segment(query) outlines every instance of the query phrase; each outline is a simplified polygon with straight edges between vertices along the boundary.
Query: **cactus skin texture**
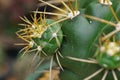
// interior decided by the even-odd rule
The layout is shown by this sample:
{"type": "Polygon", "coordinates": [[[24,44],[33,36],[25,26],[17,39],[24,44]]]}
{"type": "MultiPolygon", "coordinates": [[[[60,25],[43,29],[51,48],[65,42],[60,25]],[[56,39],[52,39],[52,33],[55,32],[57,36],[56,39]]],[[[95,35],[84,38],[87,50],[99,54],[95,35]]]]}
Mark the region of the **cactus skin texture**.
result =
{"type": "MultiPolygon", "coordinates": [[[[61,13],[44,12],[40,11],[34,11],[34,13],[48,15],[46,14],[57,16],[58,20],[56,21],[51,20],[53,19],[46,19],[47,26],[48,26],[41,36],[41,38],[38,38],[32,37],[32,40],[39,45],[45,46],[44,42],[45,43],[49,44],[42,49],[48,56],[54,56],[51,60],[52,63],[52,60],[56,61],[61,69],[65,71],[60,71],[60,79],[63,80],[119,80],[120,78],[120,51],[119,34],[120,28],[119,15],[120,1],[118,0],[88,0],[77,0],[73,1],[73,6],[69,0],[67,5],[64,1],[60,1],[62,5],[67,9],[65,10],[64,10],[52,4],[46,2],[42,0],[38,0],[43,3],[44,3],[61,12],[61,13]],[[56,33],[57,30],[57,35],[58,37],[56,39],[56,34],[52,33],[56,33]],[[80,6],[77,6],[79,2],[80,6]],[[52,31],[49,30],[50,27],[52,31]],[[58,25],[61,24],[62,26],[58,25]],[[58,56],[59,53],[59,58],[58,56]]],[[[17,33],[19,37],[25,40],[29,40],[26,38],[22,38],[24,37],[17,33]]],[[[52,80],[52,76],[50,73],[50,80],[52,80]]],[[[52,68],[52,64],[50,67],[50,72],[52,68]]],[[[39,46],[31,46],[36,48],[39,46]]]]}

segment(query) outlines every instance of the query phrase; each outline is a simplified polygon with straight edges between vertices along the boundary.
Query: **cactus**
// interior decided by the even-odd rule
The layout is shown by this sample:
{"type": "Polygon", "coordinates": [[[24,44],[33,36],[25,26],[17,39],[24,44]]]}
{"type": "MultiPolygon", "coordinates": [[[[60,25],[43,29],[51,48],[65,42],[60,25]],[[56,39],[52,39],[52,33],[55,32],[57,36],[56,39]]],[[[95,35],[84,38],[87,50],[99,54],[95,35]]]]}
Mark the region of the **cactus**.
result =
{"type": "MultiPolygon", "coordinates": [[[[120,52],[119,36],[120,26],[119,17],[119,13],[120,1],[118,0],[83,0],[85,1],[80,0],[76,0],[71,3],[69,0],[67,5],[63,0],[59,2],[66,8],[64,9],[60,8],[54,5],[42,0],[38,0],[41,2],[59,11],[55,13],[55,12],[37,11],[33,11],[34,15],[34,17],[32,17],[33,21],[33,22],[29,21],[26,17],[22,18],[20,18],[28,24],[20,24],[24,26],[24,28],[15,33],[28,44],[24,43],[18,44],[21,45],[27,45],[20,51],[23,52],[23,56],[27,53],[29,53],[33,51],[36,51],[35,55],[33,59],[34,61],[37,55],[44,59],[51,59],[50,66],[50,80],[53,80],[51,72],[52,68],[52,63],[55,61],[58,66],[59,66],[61,70],[59,75],[61,80],[112,80],[118,80],[120,79],[119,75],[120,67],[120,56],[119,52],[120,52]],[[56,16],[57,20],[49,19],[48,20],[45,16],[47,15],[56,16]],[[39,18],[36,17],[37,14],[41,14],[39,18]]],[[[40,68],[42,64],[38,67],[40,68]]]]}

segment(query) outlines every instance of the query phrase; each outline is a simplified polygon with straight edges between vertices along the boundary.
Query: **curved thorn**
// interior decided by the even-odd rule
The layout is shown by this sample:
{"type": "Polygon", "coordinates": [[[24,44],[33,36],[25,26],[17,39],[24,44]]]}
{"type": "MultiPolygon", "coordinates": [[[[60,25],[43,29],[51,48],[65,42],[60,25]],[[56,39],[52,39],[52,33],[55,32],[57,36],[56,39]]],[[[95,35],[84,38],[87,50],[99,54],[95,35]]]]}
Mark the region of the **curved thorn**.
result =
{"type": "Polygon", "coordinates": [[[39,53],[39,52],[38,50],[35,54],[35,55],[32,60],[32,64],[34,62],[39,53]]]}
{"type": "Polygon", "coordinates": [[[105,72],[101,80],[105,80],[107,76],[109,71],[107,70],[105,70],[105,72]]]}
{"type": "Polygon", "coordinates": [[[50,66],[50,71],[49,72],[50,80],[54,80],[52,78],[52,70],[53,58],[54,56],[51,57],[50,66]]]}
{"type": "Polygon", "coordinates": [[[57,62],[62,71],[64,71],[64,70],[59,60],[58,55],[56,52],[56,56],[57,62]]]}
{"type": "Polygon", "coordinates": [[[64,58],[60,52],[58,51],[59,56],[62,58],[64,58]]]}
{"type": "Polygon", "coordinates": [[[25,50],[22,55],[21,58],[25,55],[30,48],[31,47],[27,46],[25,47],[21,50],[20,51],[20,52],[24,50],[25,50]]]}
{"type": "Polygon", "coordinates": [[[44,57],[41,61],[40,59],[40,61],[35,68],[36,69],[40,66],[45,59],[44,57]]]}
{"type": "Polygon", "coordinates": [[[33,49],[26,52],[30,53],[36,51],[38,49],[33,49]]]}
{"type": "Polygon", "coordinates": [[[118,80],[116,73],[115,74],[114,70],[112,70],[112,75],[113,73],[114,80],[118,80]]]}
{"type": "Polygon", "coordinates": [[[82,59],[71,57],[68,56],[67,58],[75,61],[83,62],[88,63],[97,64],[97,62],[95,61],[90,60],[82,59]]]}
{"type": "Polygon", "coordinates": [[[42,50],[41,52],[46,56],[48,55],[42,50]]]}
{"type": "MultiPolygon", "coordinates": [[[[119,20],[113,8],[110,4],[108,4],[109,7],[116,21],[119,22],[119,20]]],[[[107,0],[108,3],[110,2],[107,0]]]]}
{"type": "Polygon", "coordinates": [[[94,77],[100,73],[105,69],[102,68],[100,69],[88,77],[82,80],[89,80],[94,77]]]}
{"type": "Polygon", "coordinates": [[[120,31],[120,30],[115,29],[115,30],[110,33],[104,37],[102,38],[102,42],[103,41],[109,38],[115,34],[120,31]]]}
{"type": "Polygon", "coordinates": [[[29,43],[29,41],[21,36],[17,33],[16,34],[17,36],[23,40],[29,43]]]}
{"type": "Polygon", "coordinates": [[[60,47],[60,42],[58,38],[56,37],[55,37],[57,45],[60,47]]]}

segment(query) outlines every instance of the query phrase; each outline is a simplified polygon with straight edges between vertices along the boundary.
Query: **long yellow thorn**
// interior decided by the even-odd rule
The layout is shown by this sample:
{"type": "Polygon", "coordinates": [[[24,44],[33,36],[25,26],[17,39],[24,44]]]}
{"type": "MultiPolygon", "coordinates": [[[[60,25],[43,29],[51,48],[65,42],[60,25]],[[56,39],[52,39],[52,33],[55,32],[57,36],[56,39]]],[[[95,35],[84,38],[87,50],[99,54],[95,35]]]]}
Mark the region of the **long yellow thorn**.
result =
{"type": "Polygon", "coordinates": [[[116,24],[109,21],[107,21],[103,19],[98,18],[93,16],[87,15],[85,14],[84,16],[90,19],[91,19],[104,23],[108,24],[114,27],[116,27],[116,24]]]}
{"type": "Polygon", "coordinates": [[[42,0],[38,0],[40,1],[56,9],[62,12],[66,13],[68,12],[64,10],[51,4],[42,0]]]}
{"type": "Polygon", "coordinates": [[[67,17],[67,15],[55,13],[49,12],[44,12],[38,11],[35,13],[41,13],[51,15],[60,16],[67,17]]]}
{"type": "Polygon", "coordinates": [[[102,68],[100,69],[88,77],[82,80],[89,80],[94,77],[100,73],[105,69],[102,68]]]}
{"type": "Polygon", "coordinates": [[[72,11],[66,3],[62,0],[61,1],[61,2],[66,8],[67,10],[68,8],[68,11],[72,12],[72,11]]]}

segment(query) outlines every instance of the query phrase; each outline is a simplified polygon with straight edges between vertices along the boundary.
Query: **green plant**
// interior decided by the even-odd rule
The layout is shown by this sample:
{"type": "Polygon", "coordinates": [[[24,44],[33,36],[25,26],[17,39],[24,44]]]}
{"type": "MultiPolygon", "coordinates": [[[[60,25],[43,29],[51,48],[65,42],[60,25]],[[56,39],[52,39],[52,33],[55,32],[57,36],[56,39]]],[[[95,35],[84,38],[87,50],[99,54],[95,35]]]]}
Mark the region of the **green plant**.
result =
{"type": "Polygon", "coordinates": [[[50,58],[51,59],[50,66],[50,80],[52,80],[52,76],[51,72],[52,68],[52,63],[54,60],[63,71],[60,72],[60,79],[63,80],[98,80],[102,79],[103,80],[118,80],[119,78],[120,57],[119,30],[120,32],[119,13],[120,1],[118,0],[89,0],[91,1],[86,0],[82,1],[83,0],[77,0],[73,1],[73,5],[69,0],[67,5],[64,1],[60,1],[62,5],[67,9],[65,10],[42,0],[38,0],[46,4],[59,11],[61,11],[57,13],[42,11],[34,11],[33,23],[26,18],[20,18],[28,24],[20,24],[26,27],[17,32],[17,35],[22,39],[27,42],[29,43],[27,44],[19,44],[22,45],[27,45],[26,47],[21,50],[25,53],[26,53],[37,50],[36,54],[32,61],[34,61],[36,56],[40,53],[40,57],[44,59],[50,58]],[[56,21],[55,21],[51,19],[46,19],[45,15],[52,15],[57,16],[58,20],[56,21]],[[41,17],[37,19],[36,16],[38,14],[43,14],[43,17],[41,17]],[[79,2],[80,8],[78,5],[79,2]]]}

